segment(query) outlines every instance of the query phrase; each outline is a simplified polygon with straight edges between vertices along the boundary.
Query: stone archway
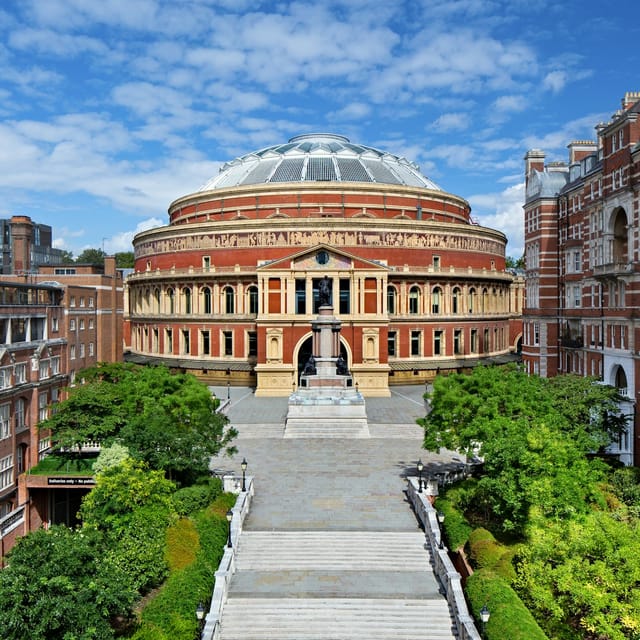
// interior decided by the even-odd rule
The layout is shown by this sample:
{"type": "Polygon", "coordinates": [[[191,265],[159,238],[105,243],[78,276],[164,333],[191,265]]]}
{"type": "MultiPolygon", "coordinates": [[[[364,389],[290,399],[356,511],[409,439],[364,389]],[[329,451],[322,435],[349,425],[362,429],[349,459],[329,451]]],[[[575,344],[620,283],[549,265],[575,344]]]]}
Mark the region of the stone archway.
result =
{"type": "MultiPolygon", "coordinates": [[[[309,333],[299,341],[294,350],[294,362],[296,362],[296,379],[298,385],[299,383],[301,374],[309,358],[312,354],[312,334],[309,333]]],[[[340,354],[347,364],[349,369],[352,361],[351,352],[348,345],[342,336],[340,338],[340,354]]]]}

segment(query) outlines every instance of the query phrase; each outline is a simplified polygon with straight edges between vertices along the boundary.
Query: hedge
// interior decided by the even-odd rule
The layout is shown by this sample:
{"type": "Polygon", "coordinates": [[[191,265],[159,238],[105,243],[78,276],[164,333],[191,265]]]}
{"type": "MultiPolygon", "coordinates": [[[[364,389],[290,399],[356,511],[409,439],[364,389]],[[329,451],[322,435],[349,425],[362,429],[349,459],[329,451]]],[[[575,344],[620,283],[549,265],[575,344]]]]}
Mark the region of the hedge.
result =
{"type": "Polygon", "coordinates": [[[517,577],[511,561],[515,553],[514,549],[501,544],[497,542],[492,533],[483,528],[477,528],[471,532],[468,540],[469,554],[475,568],[482,569],[492,569],[499,575],[510,583],[517,577]]]}
{"type": "Polygon", "coordinates": [[[451,502],[445,498],[438,498],[435,504],[435,508],[445,514],[443,525],[444,533],[450,549],[455,550],[464,547],[473,529],[466,520],[463,514],[453,506],[451,502]]]}
{"type": "Polygon", "coordinates": [[[180,530],[193,545],[193,527],[184,523],[172,528],[168,537],[168,544],[173,546],[168,553],[172,567],[169,576],[157,594],[145,607],[142,612],[140,625],[132,640],[193,640],[197,633],[196,608],[200,602],[208,605],[214,585],[216,571],[223,554],[227,539],[228,524],[224,514],[235,504],[236,496],[232,494],[222,494],[206,509],[195,514],[192,521],[197,532],[199,547],[193,561],[185,566],[178,558],[188,556],[184,549],[187,542],[180,540],[180,530]]]}
{"type": "Polygon", "coordinates": [[[486,626],[486,640],[549,640],[522,601],[506,581],[490,569],[478,569],[467,580],[465,590],[470,609],[477,621],[478,628],[481,628],[480,611],[485,604],[489,610],[490,618],[486,626]]]}

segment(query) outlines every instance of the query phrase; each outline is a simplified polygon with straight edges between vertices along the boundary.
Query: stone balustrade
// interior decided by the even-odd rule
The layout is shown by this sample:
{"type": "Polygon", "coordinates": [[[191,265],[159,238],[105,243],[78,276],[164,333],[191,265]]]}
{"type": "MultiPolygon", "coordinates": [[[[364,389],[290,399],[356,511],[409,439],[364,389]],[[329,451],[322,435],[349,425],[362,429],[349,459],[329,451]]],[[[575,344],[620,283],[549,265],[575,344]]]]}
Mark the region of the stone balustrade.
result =
{"type": "Polygon", "coordinates": [[[441,535],[440,526],[437,519],[437,513],[429,499],[429,492],[418,492],[418,478],[412,477],[408,479],[407,494],[415,512],[425,531],[426,538],[432,552],[434,560],[434,571],[445,591],[447,599],[454,617],[459,639],[464,640],[481,640],[481,637],[475,626],[473,619],[469,612],[462,586],[460,574],[456,570],[449,556],[448,549],[443,545],[440,549],[441,535]]]}

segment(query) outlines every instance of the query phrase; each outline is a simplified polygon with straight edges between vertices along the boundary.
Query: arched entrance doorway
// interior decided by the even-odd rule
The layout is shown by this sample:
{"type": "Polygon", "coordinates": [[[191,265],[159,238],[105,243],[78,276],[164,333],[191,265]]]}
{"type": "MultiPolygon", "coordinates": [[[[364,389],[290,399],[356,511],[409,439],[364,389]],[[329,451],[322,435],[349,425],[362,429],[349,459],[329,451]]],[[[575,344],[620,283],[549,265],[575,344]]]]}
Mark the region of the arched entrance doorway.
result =
{"type": "MultiPolygon", "coordinates": [[[[298,349],[297,364],[297,372],[296,379],[298,384],[306,363],[312,354],[312,336],[309,336],[301,343],[298,349]]],[[[347,364],[348,368],[350,368],[350,361],[347,348],[342,338],[340,341],[340,355],[347,364]]]]}

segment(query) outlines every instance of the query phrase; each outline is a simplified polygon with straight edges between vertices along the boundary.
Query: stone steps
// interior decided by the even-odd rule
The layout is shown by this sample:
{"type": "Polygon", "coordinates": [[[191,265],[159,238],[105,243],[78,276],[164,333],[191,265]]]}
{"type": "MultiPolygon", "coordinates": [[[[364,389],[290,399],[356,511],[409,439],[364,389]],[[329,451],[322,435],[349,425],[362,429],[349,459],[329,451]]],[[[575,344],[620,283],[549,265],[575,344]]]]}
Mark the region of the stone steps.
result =
{"type": "Polygon", "coordinates": [[[236,567],[237,571],[271,571],[284,570],[333,571],[431,571],[431,558],[422,532],[355,532],[333,531],[245,531],[240,538],[237,550],[236,567]]]}
{"type": "Polygon", "coordinates": [[[424,638],[432,640],[453,640],[456,636],[453,630],[449,610],[445,600],[382,599],[376,598],[236,598],[230,597],[225,605],[221,629],[221,640],[393,640],[424,638]]]}
{"type": "Polygon", "coordinates": [[[284,432],[284,438],[345,438],[349,439],[366,438],[370,437],[369,431],[366,420],[346,419],[342,420],[333,418],[329,421],[319,420],[310,420],[294,418],[287,420],[284,432]]]}

